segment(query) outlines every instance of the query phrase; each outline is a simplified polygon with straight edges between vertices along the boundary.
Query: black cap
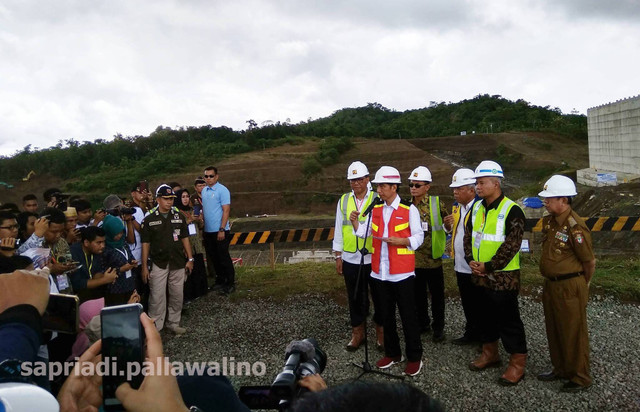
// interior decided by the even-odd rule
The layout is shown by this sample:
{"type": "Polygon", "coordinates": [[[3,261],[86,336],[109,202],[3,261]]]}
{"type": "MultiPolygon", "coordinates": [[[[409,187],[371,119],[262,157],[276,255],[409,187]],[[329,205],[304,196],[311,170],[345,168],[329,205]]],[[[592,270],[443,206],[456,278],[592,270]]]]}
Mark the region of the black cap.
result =
{"type": "Polygon", "coordinates": [[[161,197],[168,198],[173,197],[175,198],[176,196],[174,192],[170,186],[166,184],[162,184],[157,188],[156,193],[156,197],[161,197]]]}

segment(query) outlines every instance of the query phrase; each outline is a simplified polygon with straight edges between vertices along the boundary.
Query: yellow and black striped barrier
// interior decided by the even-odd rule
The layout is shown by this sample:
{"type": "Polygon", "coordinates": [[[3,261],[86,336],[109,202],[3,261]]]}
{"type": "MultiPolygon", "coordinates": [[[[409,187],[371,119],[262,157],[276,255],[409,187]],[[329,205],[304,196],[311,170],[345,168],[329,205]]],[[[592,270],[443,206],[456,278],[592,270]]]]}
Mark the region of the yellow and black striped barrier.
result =
{"type": "MultiPolygon", "coordinates": [[[[334,228],[319,228],[297,229],[253,232],[235,233],[231,241],[232,245],[266,244],[273,243],[289,243],[311,241],[315,242],[322,241],[329,241],[333,240],[334,228]]],[[[603,232],[640,231],[640,217],[636,216],[623,216],[619,217],[608,217],[586,218],[585,220],[587,225],[592,232],[603,232]]],[[[534,219],[526,219],[525,231],[540,232],[542,229],[542,218],[534,219]]]]}
{"type": "MultiPolygon", "coordinates": [[[[640,231],[640,217],[636,216],[622,216],[618,217],[605,217],[583,218],[589,229],[593,232],[609,232],[632,231],[640,231]]],[[[542,218],[538,219],[527,219],[525,230],[529,231],[538,232],[542,231],[542,218]]]]}

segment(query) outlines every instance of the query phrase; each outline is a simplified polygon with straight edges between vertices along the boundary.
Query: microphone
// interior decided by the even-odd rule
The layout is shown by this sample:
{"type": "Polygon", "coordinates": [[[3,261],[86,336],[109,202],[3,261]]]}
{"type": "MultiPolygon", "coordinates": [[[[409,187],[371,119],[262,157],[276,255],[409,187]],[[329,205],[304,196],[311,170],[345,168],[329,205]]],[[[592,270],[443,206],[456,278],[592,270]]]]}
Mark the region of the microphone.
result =
{"type": "Polygon", "coordinates": [[[374,198],[370,205],[365,210],[362,215],[364,217],[371,213],[372,209],[377,205],[383,204],[385,202],[379,197],[375,197],[377,198],[374,198]]]}
{"type": "Polygon", "coordinates": [[[286,359],[290,358],[292,355],[299,354],[299,362],[307,362],[315,357],[315,349],[314,345],[310,342],[305,340],[298,341],[294,340],[295,341],[290,342],[286,349],[285,358],[286,359]]]}

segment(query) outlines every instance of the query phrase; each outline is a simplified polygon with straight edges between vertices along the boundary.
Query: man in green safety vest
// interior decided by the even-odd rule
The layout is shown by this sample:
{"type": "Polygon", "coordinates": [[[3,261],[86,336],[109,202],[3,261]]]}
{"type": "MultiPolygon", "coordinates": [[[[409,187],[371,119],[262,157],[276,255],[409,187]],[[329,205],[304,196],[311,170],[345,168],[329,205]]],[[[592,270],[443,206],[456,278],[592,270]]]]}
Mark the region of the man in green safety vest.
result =
{"type": "MultiPolygon", "coordinates": [[[[365,323],[369,310],[369,292],[371,265],[372,241],[371,235],[364,240],[356,237],[352,224],[350,220],[352,215],[364,225],[369,217],[363,217],[362,213],[378,195],[370,188],[368,168],[361,161],[355,161],[348,167],[347,178],[351,187],[351,191],[342,195],[337,205],[333,245],[336,262],[336,270],[338,274],[343,276],[346,285],[352,331],[351,339],[345,348],[349,351],[354,351],[359,348],[365,337],[365,323]],[[362,260],[362,250],[364,246],[367,251],[362,260]],[[358,273],[361,274],[358,282],[358,273]]],[[[371,290],[374,309],[373,319],[375,324],[376,334],[376,347],[382,352],[384,343],[382,315],[376,294],[372,286],[371,290]]]]}
{"type": "Polygon", "coordinates": [[[468,220],[464,239],[465,257],[472,271],[473,281],[482,287],[483,295],[480,302],[483,339],[482,354],[469,364],[470,369],[476,371],[499,365],[498,340],[501,339],[505,349],[510,355],[509,365],[499,381],[503,386],[516,385],[524,376],[527,353],[525,332],[519,311],[518,296],[520,284],[520,272],[519,253],[525,225],[525,215],[521,208],[514,202],[503,195],[501,188],[501,182],[504,175],[501,167],[498,163],[486,160],[480,163],[475,171],[476,185],[476,192],[483,200],[475,203],[472,209],[471,219],[468,220]]]}
{"type": "MultiPolygon", "coordinates": [[[[448,214],[444,204],[437,196],[429,196],[428,193],[432,180],[431,172],[426,166],[419,166],[412,171],[409,177],[410,182],[409,187],[413,203],[419,211],[424,237],[424,241],[415,254],[416,263],[415,298],[417,314],[421,333],[427,333],[433,330],[433,342],[444,342],[445,307],[444,290],[444,278],[442,262],[442,256],[445,250],[446,238],[444,219],[448,214]],[[431,295],[431,312],[433,320],[429,319],[428,290],[431,295]]],[[[450,231],[450,224],[446,230],[450,231]]]]}

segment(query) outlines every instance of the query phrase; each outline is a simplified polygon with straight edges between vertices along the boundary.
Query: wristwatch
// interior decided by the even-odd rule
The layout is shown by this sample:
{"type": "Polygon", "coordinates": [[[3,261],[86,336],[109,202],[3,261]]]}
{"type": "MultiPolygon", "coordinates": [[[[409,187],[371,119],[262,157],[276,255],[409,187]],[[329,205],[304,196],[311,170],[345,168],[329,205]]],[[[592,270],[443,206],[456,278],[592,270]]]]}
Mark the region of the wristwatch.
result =
{"type": "Polygon", "coordinates": [[[193,262],[194,260],[194,258],[190,258],[189,257],[188,262],[193,262]]]}
{"type": "Polygon", "coordinates": [[[225,231],[225,228],[224,227],[220,227],[219,230],[220,231],[225,231]]]}

